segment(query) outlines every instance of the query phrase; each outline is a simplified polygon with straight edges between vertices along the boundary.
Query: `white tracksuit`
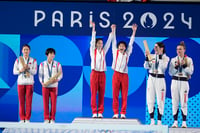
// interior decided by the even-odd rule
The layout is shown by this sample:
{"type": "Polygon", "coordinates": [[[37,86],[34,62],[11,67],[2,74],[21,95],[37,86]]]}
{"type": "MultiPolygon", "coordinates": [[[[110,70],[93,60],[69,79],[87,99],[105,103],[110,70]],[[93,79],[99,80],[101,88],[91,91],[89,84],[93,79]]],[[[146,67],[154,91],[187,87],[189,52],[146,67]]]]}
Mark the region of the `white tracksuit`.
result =
{"type": "Polygon", "coordinates": [[[123,53],[119,52],[119,50],[117,48],[116,35],[114,34],[112,45],[113,60],[112,65],[112,69],[115,71],[122,73],[128,73],[128,64],[129,58],[131,54],[133,49],[133,45],[135,38],[135,36],[131,36],[129,43],[127,47],[128,47],[126,51],[126,52],[123,53]]]}
{"type": "Polygon", "coordinates": [[[36,59],[34,59],[31,57],[29,57],[29,61],[27,58],[27,60],[23,57],[25,64],[26,62],[26,65],[28,60],[28,65],[30,69],[27,71],[30,73],[30,77],[26,77],[24,73],[20,73],[19,70],[21,70],[23,68],[22,64],[18,58],[16,60],[14,64],[13,73],[14,75],[18,75],[18,79],[17,81],[18,85],[33,85],[34,83],[34,76],[37,72],[37,63],[36,59]]]}
{"type": "Polygon", "coordinates": [[[147,93],[146,91],[147,100],[148,110],[150,114],[154,112],[155,97],[157,97],[157,101],[159,112],[162,116],[164,111],[164,107],[166,92],[166,85],[164,76],[166,69],[168,65],[169,59],[169,57],[164,54],[162,55],[161,59],[159,59],[159,55],[153,54],[152,55],[152,61],[145,61],[144,66],[145,69],[149,69],[149,75],[147,83],[147,93]],[[157,73],[155,73],[156,65],[156,60],[157,62],[157,73]]]}
{"type": "Polygon", "coordinates": [[[28,71],[30,74],[30,76],[28,76],[24,73],[26,72],[20,72],[20,71],[23,67],[22,63],[20,62],[19,58],[17,58],[14,64],[13,73],[14,75],[18,75],[18,79],[17,81],[18,85],[18,89],[19,105],[19,112],[20,120],[30,120],[31,114],[32,100],[33,92],[34,86],[33,88],[34,82],[34,76],[37,72],[37,63],[36,59],[31,58],[33,57],[28,57],[28,59],[25,59],[23,56],[24,63],[28,65],[29,69],[28,71]]]}
{"type": "Polygon", "coordinates": [[[105,45],[101,51],[97,50],[95,46],[96,36],[96,32],[92,32],[92,39],[90,43],[90,49],[91,65],[91,69],[97,71],[102,72],[106,71],[106,61],[105,57],[108,50],[110,46],[113,35],[110,32],[109,37],[105,45]]]}
{"type": "MultiPolygon", "coordinates": [[[[49,78],[48,65],[51,72],[52,70],[52,74],[51,77],[52,77],[58,73],[60,71],[62,71],[62,67],[60,63],[54,60],[54,61],[49,64],[47,61],[44,61],[40,64],[39,69],[39,81],[42,83],[44,83],[48,81],[50,77],[49,78]]],[[[51,84],[45,88],[59,87],[58,86],[58,82],[54,82],[56,83],[51,84]]],[[[58,77],[58,81],[60,81],[62,79],[63,75],[63,73],[60,73],[62,74],[58,77]]]]}
{"type": "Polygon", "coordinates": [[[173,58],[172,59],[170,63],[169,72],[170,76],[172,76],[171,89],[172,103],[173,111],[173,115],[177,114],[179,104],[179,100],[181,104],[181,109],[182,111],[185,116],[187,115],[187,105],[189,90],[189,85],[188,80],[193,73],[194,70],[193,63],[192,59],[189,57],[184,57],[187,58],[187,66],[184,68],[182,68],[182,75],[179,75],[179,69],[176,69],[175,67],[175,63],[178,62],[178,59],[182,60],[182,58],[177,56],[173,58]]]}
{"type": "Polygon", "coordinates": [[[96,37],[96,32],[92,32],[92,39],[90,43],[90,51],[91,63],[91,67],[92,71],[90,77],[91,97],[91,103],[92,113],[95,114],[97,113],[102,114],[104,110],[104,97],[105,93],[106,77],[105,73],[106,69],[106,59],[105,57],[108,50],[110,46],[112,38],[112,34],[110,32],[109,37],[104,47],[100,50],[99,50],[95,47],[96,37]],[[98,92],[98,106],[97,103],[97,99],[96,101],[97,95],[98,92]]]}
{"type": "Polygon", "coordinates": [[[128,71],[128,63],[131,52],[132,53],[135,36],[132,35],[129,42],[128,47],[127,45],[127,50],[123,53],[122,53],[117,49],[117,45],[116,37],[115,33],[112,42],[112,49],[113,57],[112,68],[114,71],[112,82],[113,94],[113,110],[114,114],[119,114],[119,94],[121,90],[122,100],[121,110],[120,114],[126,114],[127,103],[128,93],[129,82],[128,71]]]}

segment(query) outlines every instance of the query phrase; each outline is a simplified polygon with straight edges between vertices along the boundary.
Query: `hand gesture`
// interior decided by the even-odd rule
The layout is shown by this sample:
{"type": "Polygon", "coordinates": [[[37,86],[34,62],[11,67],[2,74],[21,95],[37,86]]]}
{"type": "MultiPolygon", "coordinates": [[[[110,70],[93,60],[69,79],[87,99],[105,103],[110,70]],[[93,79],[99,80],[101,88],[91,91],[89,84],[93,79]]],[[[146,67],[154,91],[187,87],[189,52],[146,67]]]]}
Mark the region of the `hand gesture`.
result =
{"type": "Polygon", "coordinates": [[[175,61],[175,67],[179,66],[180,65],[178,61],[175,61]]]}
{"type": "Polygon", "coordinates": [[[29,70],[30,69],[28,65],[29,64],[25,64],[24,68],[26,69],[24,70],[29,70]]]}
{"type": "Polygon", "coordinates": [[[145,52],[145,53],[146,58],[149,54],[150,56],[150,53],[147,49],[145,52]]]}
{"type": "Polygon", "coordinates": [[[113,24],[111,26],[112,33],[114,33],[116,30],[116,26],[117,25],[113,24]]]}
{"type": "Polygon", "coordinates": [[[57,78],[53,80],[52,84],[58,82],[58,79],[57,78]]]}
{"type": "Polygon", "coordinates": [[[133,24],[132,26],[132,30],[135,31],[136,31],[138,26],[136,25],[138,24],[133,24]]]}
{"type": "Polygon", "coordinates": [[[182,60],[181,63],[181,65],[184,65],[186,63],[185,60],[182,60]]]}
{"type": "Polygon", "coordinates": [[[21,70],[19,70],[20,73],[24,72],[26,69],[24,66],[21,70]]]}

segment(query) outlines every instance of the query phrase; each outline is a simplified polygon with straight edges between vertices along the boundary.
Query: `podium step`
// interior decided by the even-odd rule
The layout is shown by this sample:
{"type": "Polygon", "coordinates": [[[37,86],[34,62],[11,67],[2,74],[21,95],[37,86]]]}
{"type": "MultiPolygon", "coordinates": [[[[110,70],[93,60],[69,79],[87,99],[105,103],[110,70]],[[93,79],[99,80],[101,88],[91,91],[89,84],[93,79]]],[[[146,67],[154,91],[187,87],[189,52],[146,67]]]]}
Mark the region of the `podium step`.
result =
{"type": "Polygon", "coordinates": [[[200,128],[169,128],[169,133],[200,133],[200,128]]]}
{"type": "Polygon", "coordinates": [[[76,123],[89,124],[118,124],[133,125],[139,125],[141,124],[139,120],[135,119],[120,119],[104,118],[75,118],[72,122],[72,124],[76,123]]]}
{"type": "Polygon", "coordinates": [[[2,133],[112,133],[161,133],[168,133],[168,126],[158,126],[142,125],[140,124],[136,125],[132,125],[132,123],[127,123],[135,120],[128,119],[124,120],[118,119],[95,119],[87,118],[89,119],[84,118],[80,119],[81,118],[77,118],[74,123],[67,123],[69,124],[63,123],[48,124],[42,123],[32,123],[34,122],[28,123],[8,122],[0,122],[0,128],[2,129],[2,133]],[[88,122],[92,122],[96,121],[100,122],[101,121],[103,123],[92,123],[94,124],[89,123],[76,123],[78,119],[79,121],[84,122],[84,121],[88,122]],[[110,122],[114,122],[110,124],[107,123],[110,122]],[[120,122],[118,124],[114,123],[116,122],[120,122]]]}

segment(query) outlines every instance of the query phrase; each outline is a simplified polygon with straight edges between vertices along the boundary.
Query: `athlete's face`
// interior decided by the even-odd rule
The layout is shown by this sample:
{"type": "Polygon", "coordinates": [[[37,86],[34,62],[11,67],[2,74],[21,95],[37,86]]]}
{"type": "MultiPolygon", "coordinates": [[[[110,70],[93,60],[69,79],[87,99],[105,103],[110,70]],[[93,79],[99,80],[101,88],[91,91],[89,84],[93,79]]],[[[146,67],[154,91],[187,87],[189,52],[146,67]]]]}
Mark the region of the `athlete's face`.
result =
{"type": "Polygon", "coordinates": [[[103,41],[102,40],[98,40],[96,44],[97,49],[101,49],[103,46],[103,41]]]}
{"type": "Polygon", "coordinates": [[[158,45],[159,44],[155,44],[154,48],[155,54],[158,54],[159,53],[159,49],[160,49],[158,45]]]}
{"type": "Polygon", "coordinates": [[[120,43],[118,47],[119,51],[123,53],[124,52],[125,52],[126,47],[124,43],[120,43]]]}
{"type": "Polygon", "coordinates": [[[48,59],[48,61],[52,61],[54,59],[55,55],[53,52],[51,53],[49,53],[47,57],[48,59]]]}
{"type": "Polygon", "coordinates": [[[24,46],[22,50],[23,56],[25,57],[29,57],[30,51],[29,47],[25,46],[24,46]]]}
{"type": "Polygon", "coordinates": [[[183,57],[185,53],[185,51],[184,47],[179,45],[178,47],[177,45],[177,55],[183,57]]]}

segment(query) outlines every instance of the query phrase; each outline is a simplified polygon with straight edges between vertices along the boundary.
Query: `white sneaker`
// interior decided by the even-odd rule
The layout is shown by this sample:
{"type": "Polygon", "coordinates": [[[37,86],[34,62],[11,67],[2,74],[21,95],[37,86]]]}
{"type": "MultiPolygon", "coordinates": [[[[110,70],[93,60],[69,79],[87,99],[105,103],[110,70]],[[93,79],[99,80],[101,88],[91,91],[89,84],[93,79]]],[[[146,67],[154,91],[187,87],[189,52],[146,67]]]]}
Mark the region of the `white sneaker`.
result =
{"type": "Polygon", "coordinates": [[[187,126],[186,121],[183,121],[182,124],[182,128],[187,128],[187,126]]]}
{"type": "Polygon", "coordinates": [[[25,120],[25,123],[30,123],[30,120],[25,120]]]}
{"type": "Polygon", "coordinates": [[[97,114],[94,114],[93,113],[92,118],[97,118],[97,114]]]}
{"type": "Polygon", "coordinates": [[[151,119],[151,121],[150,125],[155,125],[155,120],[153,119],[151,119]]]}
{"type": "Polygon", "coordinates": [[[158,120],[157,123],[157,125],[162,125],[162,124],[161,120],[158,120]]]}
{"type": "Polygon", "coordinates": [[[100,113],[98,113],[98,118],[103,118],[103,115],[100,113]]]}
{"type": "Polygon", "coordinates": [[[118,114],[114,114],[112,118],[114,119],[118,119],[119,115],[118,114]]]}
{"type": "Polygon", "coordinates": [[[178,128],[178,122],[177,121],[173,121],[175,122],[173,123],[172,128],[178,128]]]}
{"type": "Polygon", "coordinates": [[[49,120],[44,120],[45,125],[46,124],[49,123],[49,120]]]}
{"type": "Polygon", "coordinates": [[[19,123],[25,123],[24,120],[20,120],[19,123]]]}
{"type": "Polygon", "coordinates": [[[121,114],[121,119],[126,119],[126,118],[125,114],[121,114]]]}
{"type": "Polygon", "coordinates": [[[50,120],[50,124],[54,124],[56,122],[54,120],[50,120]]]}

